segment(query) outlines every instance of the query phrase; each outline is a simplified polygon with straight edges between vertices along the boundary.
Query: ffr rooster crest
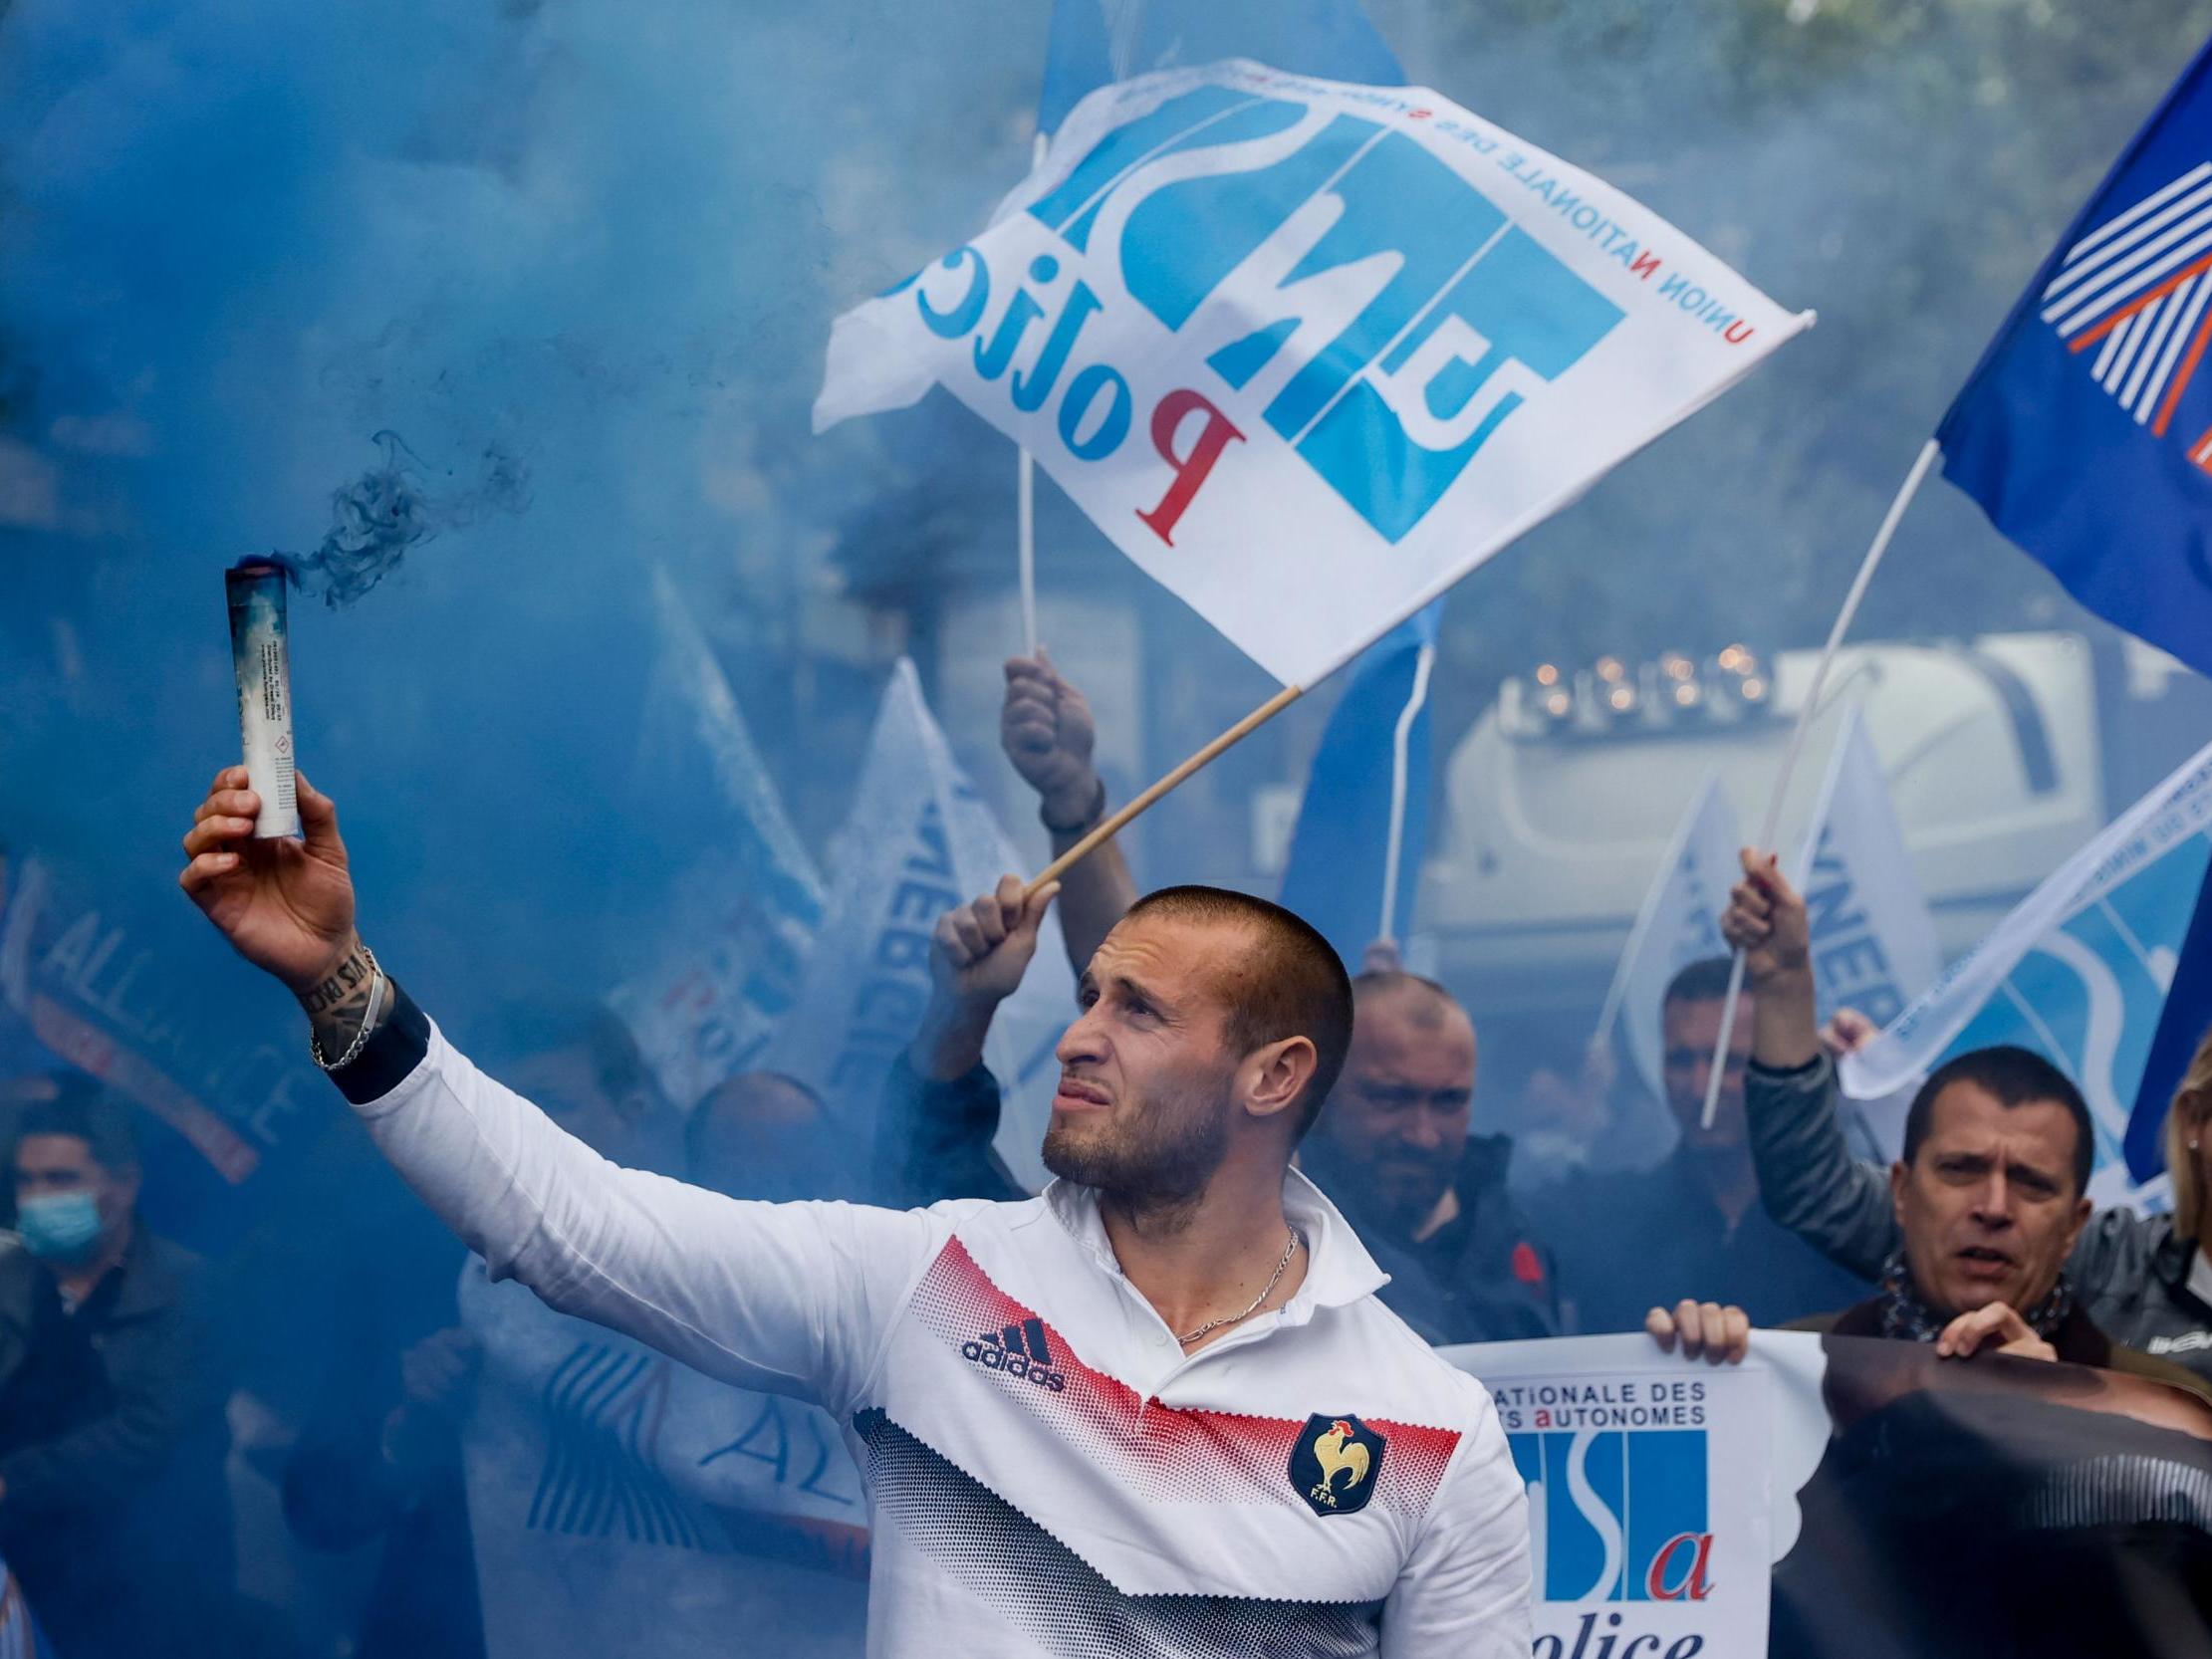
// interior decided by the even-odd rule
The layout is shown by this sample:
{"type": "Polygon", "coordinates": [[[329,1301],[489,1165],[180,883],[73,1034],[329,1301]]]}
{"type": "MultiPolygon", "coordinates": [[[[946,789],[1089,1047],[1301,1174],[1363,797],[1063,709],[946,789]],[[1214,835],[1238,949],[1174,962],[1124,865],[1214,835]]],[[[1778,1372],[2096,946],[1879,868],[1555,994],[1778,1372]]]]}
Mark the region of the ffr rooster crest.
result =
{"type": "Polygon", "coordinates": [[[1367,1505],[1377,1479],[1388,1441],[1352,1414],[1318,1414],[1311,1415],[1293,1446],[1289,1470],[1291,1484],[1317,1516],[1328,1517],[1356,1514],[1367,1505]]]}

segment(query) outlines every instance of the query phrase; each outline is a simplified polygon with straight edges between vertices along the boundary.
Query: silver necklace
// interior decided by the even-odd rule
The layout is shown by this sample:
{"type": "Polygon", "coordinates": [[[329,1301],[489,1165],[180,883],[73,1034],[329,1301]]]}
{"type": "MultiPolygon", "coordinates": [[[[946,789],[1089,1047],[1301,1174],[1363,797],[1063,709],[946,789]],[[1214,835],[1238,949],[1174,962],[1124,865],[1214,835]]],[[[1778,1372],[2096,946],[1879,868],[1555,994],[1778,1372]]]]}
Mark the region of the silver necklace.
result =
{"type": "Polygon", "coordinates": [[[1215,1318],[1178,1337],[1179,1344],[1186,1345],[1221,1327],[1242,1321],[1257,1312],[1277,1286],[1302,1241],[1301,1236],[1293,1226],[1290,1231],[1285,1250],[1264,1288],[1249,1306],[1240,1312],[1215,1318]]]}

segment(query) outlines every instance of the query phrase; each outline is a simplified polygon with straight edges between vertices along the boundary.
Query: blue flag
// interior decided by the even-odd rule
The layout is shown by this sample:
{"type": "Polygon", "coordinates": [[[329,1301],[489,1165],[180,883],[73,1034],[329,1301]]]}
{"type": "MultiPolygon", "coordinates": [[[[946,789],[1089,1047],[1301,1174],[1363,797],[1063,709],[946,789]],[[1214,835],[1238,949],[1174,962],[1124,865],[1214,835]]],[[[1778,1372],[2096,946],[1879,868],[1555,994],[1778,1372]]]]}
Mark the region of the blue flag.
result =
{"type": "Polygon", "coordinates": [[[2164,1161],[2163,1126],[2171,1098],[2182,1082],[2199,1042],[2212,1024],[2212,863],[2208,866],[2171,978],[2143,1070],[2124,1138],[2124,1153],[2130,1176],[2139,1183],[2159,1173],[2164,1161]]]}
{"type": "Polygon", "coordinates": [[[1979,503],[1997,529],[2050,569],[2084,605],[2201,670],[2212,673],[2212,376],[2205,359],[2212,321],[2212,91],[2206,81],[2209,48],[2201,50],[2037,273],[1938,429],[1946,476],[1979,503]]]}
{"type": "Polygon", "coordinates": [[[1282,71],[1353,83],[1393,86],[1403,84],[1404,72],[1366,16],[1360,0],[1060,0],[1052,21],[1038,121],[1040,132],[1054,133],[1077,103],[1098,88],[1156,70],[1200,66],[1226,58],[1248,58],[1282,71]]]}
{"type": "Polygon", "coordinates": [[[1354,664],[1313,761],[1281,888],[1281,901],[1325,933],[1352,973],[1357,971],[1365,946],[1382,933],[1401,940],[1409,929],[1425,840],[1431,769],[1430,725],[1426,692],[1442,601],[1434,601],[1370,646],[1354,664]],[[1393,800],[1401,817],[1394,866],[1391,858],[1393,800]],[[1390,886],[1389,927],[1383,927],[1385,886],[1390,886]]]}

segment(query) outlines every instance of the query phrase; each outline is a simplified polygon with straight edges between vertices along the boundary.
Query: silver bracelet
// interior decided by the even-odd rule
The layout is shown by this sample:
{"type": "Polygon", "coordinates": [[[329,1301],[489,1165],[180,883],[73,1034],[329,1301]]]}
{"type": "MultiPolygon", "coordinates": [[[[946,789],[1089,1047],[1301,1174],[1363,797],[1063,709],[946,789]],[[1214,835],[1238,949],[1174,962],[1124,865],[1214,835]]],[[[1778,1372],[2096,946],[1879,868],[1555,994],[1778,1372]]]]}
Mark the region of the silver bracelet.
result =
{"type": "Polygon", "coordinates": [[[311,1026],[310,1041],[311,1057],[318,1067],[327,1072],[343,1068],[357,1060],[374,1031],[381,1011],[386,981],[372,952],[364,942],[360,948],[370,964],[372,975],[370,991],[363,1020],[346,1052],[335,1061],[327,1058],[322,1050],[319,1038],[311,1026]]]}

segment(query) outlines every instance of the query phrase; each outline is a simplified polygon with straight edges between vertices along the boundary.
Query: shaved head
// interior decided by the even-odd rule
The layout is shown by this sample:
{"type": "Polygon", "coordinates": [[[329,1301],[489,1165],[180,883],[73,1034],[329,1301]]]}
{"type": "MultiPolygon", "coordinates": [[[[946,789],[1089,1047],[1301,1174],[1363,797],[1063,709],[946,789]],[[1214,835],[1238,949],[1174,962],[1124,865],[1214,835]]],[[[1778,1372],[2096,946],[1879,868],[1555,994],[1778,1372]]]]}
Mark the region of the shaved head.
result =
{"type": "Polygon", "coordinates": [[[1421,1030],[1434,1031],[1469,1019],[1462,1007],[1446,988],[1435,981],[1402,970],[1366,971],[1352,978],[1352,987],[1355,1009],[1361,1016],[1371,1009],[1390,1008],[1394,1015],[1421,1030]]]}
{"type": "Polygon", "coordinates": [[[1224,1035],[1239,1056],[1289,1037],[1304,1036],[1315,1044],[1318,1066],[1301,1102],[1298,1134],[1310,1127],[1335,1084],[1351,1042],[1353,1022],[1353,991],[1336,951],[1312,925],[1279,904],[1231,890],[1200,886],[1164,888],[1141,899],[1126,913],[1131,917],[1146,914],[1244,926],[1252,937],[1252,947],[1241,955],[1217,991],[1229,1014],[1224,1035]]]}

